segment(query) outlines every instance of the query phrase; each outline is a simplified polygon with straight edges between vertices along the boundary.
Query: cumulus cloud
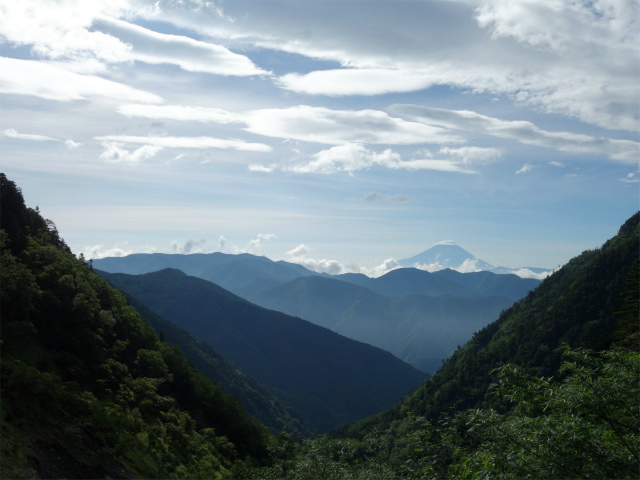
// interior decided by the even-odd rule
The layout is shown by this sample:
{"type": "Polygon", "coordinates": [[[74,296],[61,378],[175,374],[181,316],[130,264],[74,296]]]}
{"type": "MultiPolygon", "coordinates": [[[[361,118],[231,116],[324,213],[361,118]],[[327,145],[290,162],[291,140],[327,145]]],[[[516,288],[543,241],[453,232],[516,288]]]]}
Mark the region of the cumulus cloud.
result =
{"type": "Polygon", "coordinates": [[[209,251],[205,248],[206,244],[206,239],[189,239],[181,244],[176,241],[172,242],[171,249],[173,253],[182,254],[202,253],[206,253],[209,251]]]}
{"type": "Polygon", "coordinates": [[[477,272],[482,270],[478,265],[478,259],[468,258],[463,261],[458,267],[453,267],[441,264],[437,259],[435,262],[429,264],[425,264],[417,262],[412,267],[418,269],[430,272],[434,272],[442,270],[449,268],[450,269],[455,270],[461,273],[468,273],[477,272]]]}
{"type": "Polygon", "coordinates": [[[478,261],[477,259],[473,259],[469,258],[464,260],[462,264],[458,267],[457,266],[456,270],[462,273],[469,273],[481,271],[481,268],[477,265],[478,261]]]}
{"type": "Polygon", "coordinates": [[[251,240],[246,248],[240,249],[234,246],[234,253],[250,253],[256,255],[260,255],[262,252],[262,244],[263,242],[272,240],[277,238],[276,234],[270,233],[266,234],[260,233],[257,237],[251,240]]]}
{"type": "Polygon", "coordinates": [[[217,108],[213,108],[173,105],[156,105],[134,104],[129,104],[118,107],[117,111],[123,115],[129,117],[141,117],[155,119],[169,119],[181,121],[192,121],[218,123],[222,124],[239,123],[244,122],[244,115],[217,108]]]}
{"type": "Polygon", "coordinates": [[[112,135],[108,136],[95,137],[96,140],[108,142],[131,143],[144,144],[164,148],[188,148],[205,149],[210,148],[231,149],[247,151],[266,152],[271,151],[271,147],[267,145],[258,143],[250,143],[243,140],[235,139],[221,139],[210,137],[174,137],[144,136],[112,135]]]}
{"type": "Polygon", "coordinates": [[[115,142],[108,142],[106,141],[102,143],[104,150],[100,157],[102,159],[112,163],[125,163],[134,164],[148,159],[154,156],[164,148],[162,147],[151,145],[144,145],[133,151],[129,151],[123,148],[121,143],[115,142]]]}
{"type": "Polygon", "coordinates": [[[159,103],[163,100],[158,95],[133,88],[123,84],[96,76],[78,74],[55,66],[49,63],[11,58],[0,57],[0,93],[19,95],[29,95],[51,100],[61,101],[82,100],[97,97],[109,98],[132,102],[159,103]]]}
{"type": "Polygon", "coordinates": [[[265,109],[249,112],[245,118],[247,125],[246,130],[252,133],[272,137],[336,145],[347,143],[378,144],[390,144],[459,143],[463,141],[460,137],[447,133],[444,129],[417,122],[410,122],[397,118],[390,117],[387,113],[375,110],[334,110],[326,108],[301,105],[282,109],[265,109]]]}
{"type": "Polygon", "coordinates": [[[220,235],[218,242],[218,249],[220,250],[224,249],[226,242],[226,238],[222,235],[220,235]]]}
{"type": "Polygon", "coordinates": [[[554,272],[553,270],[540,272],[540,273],[533,272],[533,271],[527,268],[518,268],[520,269],[513,270],[512,273],[522,278],[531,278],[541,280],[543,280],[554,272]]]}
{"type": "Polygon", "coordinates": [[[627,174],[627,176],[620,179],[619,180],[624,183],[628,184],[639,183],[640,179],[636,173],[630,172],[632,173],[627,174]]]}
{"type": "Polygon", "coordinates": [[[307,256],[309,249],[305,244],[301,244],[286,253],[290,256],[288,261],[302,265],[310,270],[320,273],[326,273],[332,275],[337,275],[343,272],[344,268],[338,261],[325,259],[318,260],[307,256]]]}
{"type": "Polygon", "coordinates": [[[277,165],[275,164],[264,165],[258,164],[249,164],[248,167],[247,167],[249,171],[266,173],[270,173],[274,171],[277,167],[277,165]]]}
{"type": "Polygon", "coordinates": [[[60,141],[60,139],[55,138],[47,136],[36,134],[26,134],[17,132],[15,129],[5,129],[0,132],[0,135],[6,137],[20,140],[35,141],[60,141]]]}
{"type": "Polygon", "coordinates": [[[85,247],[82,253],[86,259],[99,259],[107,257],[121,257],[126,256],[134,252],[131,250],[124,250],[118,247],[113,247],[105,250],[103,245],[99,245],[89,246],[85,247]]]}
{"type": "Polygon", "coordinates": [[[507,121],[483,115],[470,111],[458,111],[414,105],[393,105],[387,109],[392,113],[406,119],[431,125],[489,135],[504,138],[514,139],[524,144],[550,148],[576,154],[601,154],[621,163],[636,164],[640,152],[640,144],[634,141],[596,137],[568,132],[554,132],[543,130],[531,122],[525,121],[507,121]]]}
{"type": "Polygon", "coordinates": [[[76,149],[82,146],[84,144],[77,142],[76,142],[70,139],[66,139],[68,140],[65,140],[65,146],[69,149],[71,150],[76,149]]]}
{"type": "Polygon", "coordinates": [[[376,278],[381,276],[389,272],[398,268],[401,268],[397,260],[393,258],[385,259],[381,264],[371,267],[360,267],[353,273],[361,273],[366,275],[370,277],[376,278]]]}
{"type": "Polygon", "coordinates": [[[459,159],[435,159],[431,158],[421,159],[402,160],[401,155],[388,148],[380,153],[367,149],[364,145],[355,143],[348,143],[315,153],[310,161],[300,161],[284,166],[284,170],[300,173],[330,174],[338,172],[346,172],[351,174],[357,171],[365,170],[374,166],[379,166],[396,170],[434,170],[459,173],[474,174],[478,172],[466,168],[459,159]]]}
{"type": "Polygon", "coordinates": [[[393,258],[386,259],[382,263],[377,265],[363,266],[352,264],[345,266],[336,260],[328,259],[317,259],[308,255],[312,249],[303,243],[285,253],[289,256],[288,261],[302,265],[308,269],[320,273],[325,273],[331,275],[337,275],[345,273],[361,273],[370,277],[378,277],[387,273],[390,271],[400,267],[399,263],[393,258]]]}

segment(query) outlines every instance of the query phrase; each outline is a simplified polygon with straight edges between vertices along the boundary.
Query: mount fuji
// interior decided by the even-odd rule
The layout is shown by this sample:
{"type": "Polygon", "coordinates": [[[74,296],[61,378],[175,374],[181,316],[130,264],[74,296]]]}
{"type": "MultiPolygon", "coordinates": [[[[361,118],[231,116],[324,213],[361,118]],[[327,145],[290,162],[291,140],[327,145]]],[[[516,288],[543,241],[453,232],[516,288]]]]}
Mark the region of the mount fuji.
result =
{"type": "Polygon", "coordinates": [[[401,267],[412,267],[432,272],[447,269],[455,270],[464,273],[483,271],[489,271],[498,274],[515,274],[524,278],[533,278],[542,279],[552,273],[552,269],[532,267],[527,267],[513,268],[493,265],[478,258],[455,243],[455,241],[448,240],[437,243],[427,250],[421,253],[409,258],[399,260],[398,262],[401,267]]]}

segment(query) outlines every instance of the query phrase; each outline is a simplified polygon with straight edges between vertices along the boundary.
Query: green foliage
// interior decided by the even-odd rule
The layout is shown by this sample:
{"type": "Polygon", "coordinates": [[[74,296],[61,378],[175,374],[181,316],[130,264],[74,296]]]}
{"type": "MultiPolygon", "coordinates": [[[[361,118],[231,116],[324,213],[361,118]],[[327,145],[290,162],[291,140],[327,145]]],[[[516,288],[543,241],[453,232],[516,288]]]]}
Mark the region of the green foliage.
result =
{"type": "Polygon", "coordinates": [[[500,414],[493,410],[470,410],[442,416],[436,423],[410,415],[381,432],[374,429],[361,440],[314,438],[295,445],[289,436],[281,435],[272,446],[273,466],[254,470],[247,478],[275,479],[365,478],[456,479],[505,478],[603,478],[612,479],[637,478],[640,467],[640,354],[620,348],[598,353],[566,348],[564,352],[566,360],[555,378],[531,377],[514,365],[506,365],[494,372],[498,379],[493,394],[516,405],[508,414],[500,414]]]}
{"type": "Polygon", "coordinates": [[[211,381],[197,372],[176,347],[162,343],[151,326],[126,301],[123,295],[91,271],[90,267],[70,253],[51,222],[42,219],[38,212],[25,208],[20,190],[2,174],[2,228],[0,232],[2,316],[2,393],[1,424],[3,440],[0,450],[0,467],[14,477],[127,478],[222,478],[228,476],[234,463],[240,458],[258,463],[268,461],[267,446],[269,436],[266,428],[247,414],[236,399],[225,394],[211,381]]]}
{"type": "Polygon", "coordinates": [[[620,349],[602,352],[598,355],[583,351],[573,351],[566,349],[567,360],[559,371],[560,379],[529,377],[520,369],[511,365],[502,367],[499,371],[500,380],[497,391],[502,397],[516,403],[513,411],[506,415],[500,415],[493,411],[473,411],[463,416],[471,434],[479,445],[472,451],[459,453],[457,472],[465,472],[464,478],[511,478],[518,477],[549,478],[637,478],[640,467],[640,356],[636,353],[620,349]]]}

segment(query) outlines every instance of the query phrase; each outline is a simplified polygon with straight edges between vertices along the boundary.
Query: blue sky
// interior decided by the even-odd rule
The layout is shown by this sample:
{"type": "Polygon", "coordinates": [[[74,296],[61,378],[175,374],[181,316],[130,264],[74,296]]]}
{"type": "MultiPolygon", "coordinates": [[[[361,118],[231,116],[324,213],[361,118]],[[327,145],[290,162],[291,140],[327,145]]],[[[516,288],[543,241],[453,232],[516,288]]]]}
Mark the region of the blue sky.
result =
{"type": "Polygon", "coordinates": [[[393,259],[408,258],[443,240],[452,240],[485,261],[506,266],[557,267],[584,250],[602,245],[639,206],[640,11],[635,0],[560,1],[508,0],[395,1],[343,0],[224,1],[60,0],[0,0],[0,169],[22,188],[27,202],[53,220],[73,251],[94,258],[138,252],[248,252],[301,263],[313,269],[335,273],[355,271],[378,275],[395,265],[393,259]]]}

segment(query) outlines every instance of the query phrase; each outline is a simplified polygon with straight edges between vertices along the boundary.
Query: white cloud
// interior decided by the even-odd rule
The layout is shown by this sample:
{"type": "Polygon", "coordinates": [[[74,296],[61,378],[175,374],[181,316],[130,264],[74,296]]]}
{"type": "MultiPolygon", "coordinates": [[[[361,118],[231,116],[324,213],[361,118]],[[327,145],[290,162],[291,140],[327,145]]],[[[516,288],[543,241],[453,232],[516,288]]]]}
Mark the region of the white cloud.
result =
{"type": "Polygon", "coordinates": [[[395,92],[410,92],[425,89],[443,81],[443,77],[435,68],[429,71],[398,69],[363,69],[342,69],[315,71],[303,75],[294,73],[281,76],[276,81],[277,85],[293,92],[317,95],[341,96],[346,95],[376,95],[395,92]]]}
{"type": "Polygon", "coordinates": [[[283,109],[266,109],[249,112],[246,116],[247,131],[261,135],[272,137],[328,144],[360,143],[365,144],[391,144],[458,143],[462,142],[462,138],[449,134],[441,128],[391,117],[385,112],[374,110],[333,110],[326,108],[301,105],[283,109]]]}
{"type": "Polygon", "coordinates": [[[552,162],[547,162],[551,165],[556,167],[563,168],[565,167],[565,164],[563,162],[551,161],[552,162]]]}
{"type": "Polygon", "coordinates": [[[205,248],[206,244],[206,239],[187,239],[184,243],[180,244],[176,241],[172,242],[171,249],[173,253],[182,254],[204,253],[208,253],[210,249],[205,248]]]}
{"type": "Polygon", "coordinates": [[[104,245],[86,246],[82,252],[86,259],[98,259],[108,257],[121,257],[126,256],[134,252],[132,250],[124,250],[118,247],[114,247],[106,250],[104,250],[104,245]]]}
{"type": "Polygon", "coordinates": [[[65,140],[65,146],[69,149],[71,150],[76,149],[82,146],[84,144],[77,142],[76,142],[70,139],[66,139],[68,140],[65,140]]]}
{"type": "Polygon", "coordinates": [[[439,154],[458,159],[464,164],[485,164],[492,163],[500,159],[504,153],[503,149],[490,147],[491,148],[468,146],[454,148],[448,147],[444,147],[439,150],[439,154]]]}
{"type": "Polygon", "coordinates": [[[470,174],[478,173],[462,166],[457,159],[422,159],[402,160],[399,154],[388,149],[378,153],[368,149],[361,144],[353,143],[349,143],[321,151],[313,155],[313,160],[306,162],[297,162],[283,167],[284,170],[300,173],[307,173],[330,174],[338,172],[344,172],[351,173],[375,166],[379,166],[396,170],[434,170],[470,174]]]}
{"type": "Polygon", "coordinates": [[[22,0],[18,2],[5,3],[0,20],[0,30],[8,41],[16,45],[28,45],[37,56],[71,63],[70,68],[77,68],[74,64],[80,64],[84,70],[89,66],[93,74],[104,69],[103,62],[114,63],[137,61],[153,64],[176,64],[186,71],[228,75],[263,75],[269,73],[255,66],[248,57],[234,53],[223,46],[197,40],[188,37],[161,33],[118,19],[122,17],[133,18],[132,5],[124,0],[104,2],[93,0],[63,0],[56,2],[41,2],[30,0],[22,0]]]}
{"type": "Polygon", "coordinates": [[[450,269],[455,270],[461,273],[469,273],[481,271],[481,268],[477,265],[478,259],[468,258],[463,261],[459,266],[454,268],[450,266],[443,265],[436,260],[436,261],[430,264],[422,264],[417,262],[412,266],[418,269],[430,272],[434,272],[442,270],[449,268],[450,269]]]}
{"type": "Polygon", "coordinates": [[[104,150],[100,157],[102,159],[112,163],[121,163],[119,162],[134,164],[148,159],[154,156],[163,149],[163,147],[151,145],[145,145],[131,152],[123,148],[121,143],[104,141],[102,144],[104,150]]]}
{"type": "Polygon", "coordinates": [[[218,243],[218,249],[220,250],[224,249],[226,242],[226,238],[222,235],[220,235],[218,243]]]}
{"type": "Polygon", "coordinates": [[[397,261],[393,258],[387,259],[378,265],[370,266],[359,266],[354,264],[347,266],[342,265],[339,261],[328,259],[316,259],[308,256],[311,249],[303,243],[285,253],[290,257],[287,261],[302,265],[308,269],[320,273],[326,273],[330,275],[337,275],[345,273],[361,273],[370,277],[378,277],[390,271],[400,267],[397,261]]]}
{"type": "Polygon", "coordinates": [[[270,173],[274,171],[277,167],[277,165],[275,164],[264,165],[258,164],[249,164],[248,167],[247,167],[249,171],[266,173],[270,173]]]}
{"type": "Polygon", "coordinates": [[[629,184],[638,183],[640,182],[640,179],[637,174],[632,172],[632,173],[627,174],[627,176],[618,180],[622,181],[621,182],[629,184]]]}
{"type": "Polygon", "coordinates": [[[636,164],[640,153],[640,144],[633,141],[596,137],[568,132],[553,132],[540,129],[533,123],[526,121],[506,121],[465,110],[459,111],[413,105],[393,105],[387,109],[392,113],[408,120],[453,129],[469,131],[504,138],[514,139],[524,144],[550,148],[576,154],[601,154],[619,162],[636,164]]]}
{"type": "Polygon", "coordinates": [[[457,271],[461,273],[468,273],[477,272],[481,271],[481,267],[480,269],[477,264],[478,260],[469,258],[464,260],[462,264],[460,266],[456,268],[457,271]]]}
{"type": "Polygon", "coordinates": [[[334,260],[323,259],[319,260],[305,256],[309,253],[309,249],[305,244],[301,244],[286,253],[291,257],[288,261],[302,265],[308,269],[320,273],[326,273],[332,275],[337,275],[344,272],[344,268],[338,261],[334,260]]]}
{"type": "Polygon", "coordinates": [[[2,131],[1,130],[0,135],[10,138],[21,140],[34,141],[60,141],[60,139],[55,138],[47,136],[36,134],[25,134],[17,132],[15,129],[6,129],[2,131]]]}
{"type": "Polygon", "coordinates": [[[188,148],[205,149],[209,148],[232,149],[246,151],[266,152],[271,151],[271,147],[267,145],[258,143],[250,143],[243,140],[235,139],[221,139],[210,137],[170,137],[148,136],[143,137],[139,136],[115,135],[108,136],[94,137],[97,140],[109,142],[132,143],[152,145],[164,148],[188,148]]]}
{"type": "Polygon", "coordinates": [[[381,276],[387,273],[401,267],[395,258],[390,258],[385,260],[379,265],[372,267],[359,267],[358,271],[353,273],[362,273],[370,277],[376,278],[381,276]]]}
{"type": "Polygon", "coordinates": [[[246,248],[242,249],[235,246],[233,248],[235,254],[242,253],[248,253],[256,255],[260,255],[262,252],[262,244],[263,242],[272,240],[277,238],[276,234],[270,233],[267,234],[259,233],[256,238],[251,240],[246,248]]]}
{"type": "Polygon", "coordinates": [[[446,268],[450,268],[443,265],[436,261],[436,262],[429,264],[424,264],[417,262],[411,267],[429,272],[433,272],[446,269],[446,268]]]}
{"type": "Polygon", "coordinates": [[[241,76],[270,74],[255,66],[248,57],[234,53],[222,46],[195,40],[189,37],[159,33],[133,24],[112,18],[103,17],[93,22],[93,28],[118,39],[129,47],[125,55],[116,61],[135,60],[153,64],[175,64],[187,71],[208,73],[222,75],[234,75],[241,76]]]}
{"type": "Polygon", "coordinates": [[[542,280],[552,274],[553,270],[541,272],[542,273],[536,273],[527,268],[520,268],[512,272],[512,273],[522,278],[531,278],[535,279],[542,280]]]}
{"type": "Polygon", "coordinates": [[[299,257],[304,256],[308,253],[309,249],[305,244],[301,244],[299,245],[293,249],[286,252],[288,256],[299,257]]]}
{"type": "Polygon", "coordinates": [[[530,172],[534,167],[534,166],[528,163],[526,163],[514,173],[519,174],[530,172]]]}
{"type": "Polygon", "coordinates": [[[141,117],[155,119],[169,119],[181,121],[189,121],[210,122],[223,124],[236,123],[242,123],[244,120],[244,115],[217,108],[196,107],[176,105],[157,105],[129,104],[118,107],[118,112],[128,117],[141,117]]]}
{"type": "Polygon", "coordinates": [[[60,0],[53,2],[44,2],[37,0],[21,0],[14,2],[3,2],[0,18],[0,31],[6,40],[17,46],[31,46],[32,51],[39,56],[52,59],[63,58],[96,58],[113,62],[126,57],[129,47],[118,39],[98,31],[89,30],[96,18],[123,15],[128,7],[128,2],[120,0],[106,2],[99,0],[60,0]]]}
{"type": "Polygon", "coordinates": [[[19,95],[29,95],[51,100],[61,101],[82,100],[94,97],[100,97],[133,102],[159,103],[163,100],[155,94],[139,90],[119,83],[95,76],[79,74],[59,68],[49,63],[3,57],[0,57],[0,93],[19,95]]]}
{"type": "Polygon", "coordinates": [[[401,9],[396,2],[299,2],[293,9],[290,2],[254,2],[250,11],[242,7],[243,2],[226,2],[224,15],[217,5],[194,1],[160,0],[137,14],[156,20],[166,21],[240,47],[259,47],[304,55],[310,58],[335,61],[344,68],[305,74],[286,74],[276,80],[281,87],[302,93],[337,95],[377,94],[420,90],[433,85],[444,85],[505,97],[521,105],[533,106],[544,112],[569,116],[610,129],[638,130],[638,48],[640,33],[638,26],[638,2],[634,0],[598,0],[587,2],[512,0],[480,0],[437,2],[404,2],[401,9]]]}

